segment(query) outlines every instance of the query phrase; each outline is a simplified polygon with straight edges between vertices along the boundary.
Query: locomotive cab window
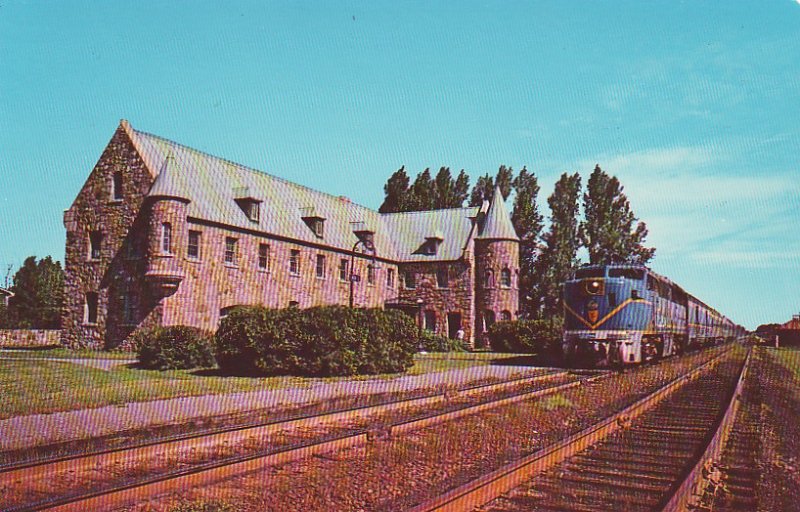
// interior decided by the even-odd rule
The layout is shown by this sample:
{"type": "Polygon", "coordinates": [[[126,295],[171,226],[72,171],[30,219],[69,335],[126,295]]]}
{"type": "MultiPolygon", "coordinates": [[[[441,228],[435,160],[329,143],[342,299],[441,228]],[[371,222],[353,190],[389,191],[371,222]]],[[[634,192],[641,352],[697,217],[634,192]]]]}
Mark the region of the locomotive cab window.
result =
{"type": "Polygon", "coordinates": [[[575,274],[575,279],[596,278],[600,278],[604,277],[604,268],[586,268],[577,270],[575,274]]]}
{"type": "Polygon", "coordinates": [[[608,278],[622,278],[634,280],[644,280],[644,271],[640,269],[630,268],[610,268],[608,274],[608,278]]]}

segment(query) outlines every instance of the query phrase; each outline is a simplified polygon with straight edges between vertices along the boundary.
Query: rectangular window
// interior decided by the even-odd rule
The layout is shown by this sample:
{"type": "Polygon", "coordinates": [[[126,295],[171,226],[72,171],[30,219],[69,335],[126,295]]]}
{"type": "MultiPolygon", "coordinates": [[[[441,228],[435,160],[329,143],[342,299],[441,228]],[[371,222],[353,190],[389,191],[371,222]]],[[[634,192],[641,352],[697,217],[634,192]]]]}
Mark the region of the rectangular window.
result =
{"type": "Polygon", "coordinates": [[[101,257],[101,250],[103,235],[101,231],[91,231],[89,237],[90,245],[89,258],[93,260],[99,260],[101,257]]]}
{"type": "Polygon", "coordinates": [[[448,271],[446,267],[437,269],[436,277],[437,281],[437,287],[442,288],[448,288],[448,271]]]}
{"type": "Polygon", "coordinates": [[[84,321],[88,324],[96,324],[98,317],[98,294],[94,292],[90,292],[86,294],[85,311],[84,321]]]}
{"type": "Polygon", "coordinates": [[[264,270],[268,270],[270,261],[270,247],[268,244],[260,243],[258,251],[258,265],[259,269],[264,270]]]}
{"type": "Polygon", "coordinates": [[[194,259],[200,259],[200,246],[201,232],[197,231],[189,230],[188,234],[187,257],[194,259]]]}
{"type": "Polygon", "coordinates": [[[249,206],[247,214],[249,219],[254,222],[258,222],[260,218],[260,203],[255,201],[249,203],[249,206]]]}
{"type": "Polygon", "coordinates": [[[348,271],[348,260],[346,259],[342,259],[340,260],[339,271],[339,277],[340,281],[347,281],[348,277],[347,275],[348,271]]]}
{"type": "Polygon", "coordinates": [[[412,272],[406,272],[404,276],[405,288],[410,289],[415,289],[416,287],[416,277],[414,273],[412,272]]]}
{"type": "Polygon", "coordinates": [[[389,268],[388,270],[387,268],[387,287],[394,287],[394,269],[389,268]]]}
{"type": "Polygon", "coordinates": [[[325,266],[325,261],[326,259],[324,255],[316,255],[316,278],[325,278],[326,273],[325,266]]]}
{"type": "Polygon", "coordinates": [[[172,248],[171,244],[172,240],[172,227],[170,223],[162,223],[161,252],[164,254],[172,254],[172,248]]]}
{"type": "Polygon", "coordinates": [[[367,269],[367,280],[368,284],[372,285],[375,283],[376,275],[376,269],[374,265],[370,264],[367,269]]]}
{"type": "Polygon", "coordinates": [[[114,172],[112,180],[112,196],[114,200],[123,200],[123,187],[122,172],[114,172]]]}
{"type": "Polygon", "coordinates": [[[136,310],[135,299],[130,293],[126,293],[123,297],[123,322],[126,324],[136,324],[136,310]]]}
{"type": "Polygon", "coordinates": [[[425,324],[424,326],[426,330],[432,331],[432,332],[436,330],[436,315],[435,311],[429,310],[425,310],[424,315],[425,324]]]}
{"type": "Polygon", "coordinates": [[[225,242],[225,247],[224,260],[225,264],[232,265],[238,265],[238,239],[233,237],[226,237],[225,242]]]}
{"type": "Polygon", "coordinates": [[[291,250],[290,256],[289,267],[290,273],[293,275],[299,275],[300,271],[300,250],[291,250]]]}

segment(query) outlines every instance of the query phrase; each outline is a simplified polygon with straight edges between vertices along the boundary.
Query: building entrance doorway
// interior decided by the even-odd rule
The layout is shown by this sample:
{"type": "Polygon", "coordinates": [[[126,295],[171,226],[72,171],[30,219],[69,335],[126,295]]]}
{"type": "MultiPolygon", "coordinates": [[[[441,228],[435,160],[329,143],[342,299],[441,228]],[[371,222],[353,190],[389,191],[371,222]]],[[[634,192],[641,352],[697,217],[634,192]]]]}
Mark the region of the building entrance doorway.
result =
{"type": "Polygon", "coordinates": [[[447,315],[448,333],[448,337],[452,339],[456,339],[458,331],[462,328],[461,324],[462,320],[461,313],[455,312],[449,312],[447,315]]]}

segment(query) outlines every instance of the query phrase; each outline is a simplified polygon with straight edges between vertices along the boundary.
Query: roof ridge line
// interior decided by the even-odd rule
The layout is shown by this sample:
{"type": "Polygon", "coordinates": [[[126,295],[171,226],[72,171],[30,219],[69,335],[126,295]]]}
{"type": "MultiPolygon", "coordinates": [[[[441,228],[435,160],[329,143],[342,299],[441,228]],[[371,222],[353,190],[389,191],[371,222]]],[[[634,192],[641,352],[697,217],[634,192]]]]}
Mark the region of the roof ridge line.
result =
{"type": "Polygon", "coordinates": [[[329,193],[315,189],[305,185],[297,183],[261,170],[256,169],[223,157],[218,156],[202,150],[197,149],[182,143],[148,132],[136,129],[129,125],[132,131],[144,135],[156,138],[168,143],[174,144],[208,157],[214,158],[226,163],[236,166],[249,172],[268,177],[289,185],[327,196],[333,199],[337,199],[341,201],[345,200],[351,204],[370,211],[379,215],[384,215],[377,211],[354,201],[348,197],[329,193]]]}

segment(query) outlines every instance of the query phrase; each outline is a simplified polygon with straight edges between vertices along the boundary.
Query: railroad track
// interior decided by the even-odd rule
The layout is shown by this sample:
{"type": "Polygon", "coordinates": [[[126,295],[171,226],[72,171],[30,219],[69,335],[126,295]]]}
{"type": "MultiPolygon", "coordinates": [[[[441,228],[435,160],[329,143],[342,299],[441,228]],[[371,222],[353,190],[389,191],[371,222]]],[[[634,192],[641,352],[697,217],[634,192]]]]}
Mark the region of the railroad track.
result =
{"type": "Polygon", "coordinates": [[[0,467],[0,492],[35,479],[50,478],[62,472],[78,473],[95,468],[147,460],[168,453],[202,449],[220,445],[232,446],[253,438],[294,428],[310,428],[319,424],[343,423],[367,416],[438,407],[438,411],[407,414],[405,418],[390,424],[378,423],[365,428],[334,428],[325,433],[278,447],[265,448],[243,455],[225,456],[187,468],[129,479],[80,493],[52,497],[32,503],[20,504],[2,509],[17,512],[36,510],[78,511],[108,509],[134,503],[175,490],[206,484],[265,467],[363,444],[373,439],[410,431],[503,405],[565,390],[586,381],[604,377],[606,373],[571,374],[567,372],[555,372],[442,392],[422,397],[391,401],[385,403],[294,418],[284,421],[243,426],[160,440],[129,447],[30,462],[21,465],[0,467]],[[479,400],[469,401],[473,395],[479,400]]]}
{"type": "MultiPolygon", "coordinates": [[[[497,512],[503,511],[602,512],[610,510],[640,511],[685,510],[699,502],[707,483],[709,460],[718,461],[724,445],[734,446],[743,439],[753,440],[751,430],[732,430],[744,387],[747,364],[733,358],[727,352],[622,411],[560,442],[414,507],[411,512],[475,510],[497,512]]],[[[736,460],[722,459],[731,469],[730,485],[742,494],[738,504],[745,507],[753,485],[752,475],[745,472],[748,449],[727,452],[736,460]]]]}

